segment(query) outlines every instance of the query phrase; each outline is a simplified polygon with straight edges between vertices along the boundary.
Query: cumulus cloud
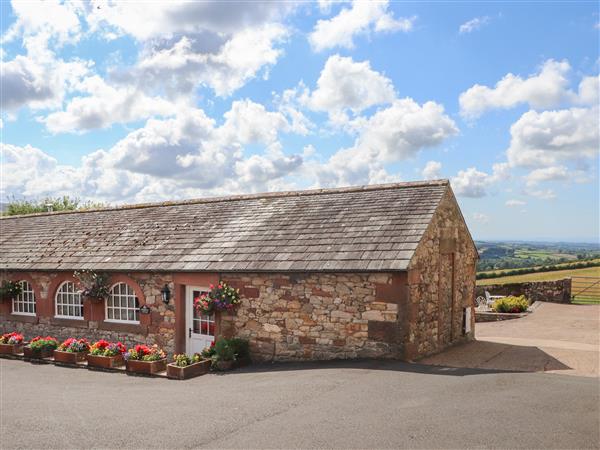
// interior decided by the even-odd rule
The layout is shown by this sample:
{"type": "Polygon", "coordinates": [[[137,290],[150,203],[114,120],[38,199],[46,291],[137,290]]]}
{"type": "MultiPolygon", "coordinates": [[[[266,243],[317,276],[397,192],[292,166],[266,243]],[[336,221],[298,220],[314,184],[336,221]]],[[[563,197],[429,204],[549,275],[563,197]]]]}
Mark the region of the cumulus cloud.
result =
{"type": "Polygon", "coordinates": [[[24,106],[34,109],[54,108],[60,106],[65,95],[72,86],[80,82],[83,77],[88,75],[92,66],[91,62],[75,59],[67,62],[57,58],[46,46],[48,41],[37,37],[27,39],[24,43],[27,50],[27,55],[17,55],[14,59],[7,61],[2,61],[2,71],[0,71],[0,88],[2,92],[0,99],[0,106],[5,111],[14,111],[24,106]]]}
{"type": "Polygon", "coordinates": [[[167,42],[160,46],[151,48],[142,55],[136,66],[127,71],[114,74],[115,78],[131,83],[142,80],[145,86],[161,86],[172,96],[189,95],[197,85],[209,86],[219,96],[230,95],[249,81],[258,76],[260,71],[275,64],[283,51],[276,46],[287,38],[288,30],[280,24],[267,24],[263,26],[241,30],[224,39],[220,35],[214,48],[205,48],[207,36],[197,35],[185,35],[172,42],[167,42]]]}
{"type": "Polygon", "coordinates": [[[396,19],[388,9],[388,1],[379,1],[375,2],[354,0],[350,8],[343,8],[339,14],[330,19],[320,19],[309,36],[309,40],[314,50],[319,51],[334,47],[353,48],[355,36],[379,32],[389,32],[402,31],[407,32],[412,30],[416,17],[396,19]]]}
{"type": "Polygon", "coordinates": [[[302,100],[305,105],[316,111],[327,111],[334,120],[347,110],[358,113],[372,106],[392,102],[396,95],[391,80],[376,71],[372,70],[368,61],[356,62],[351,58],[334,55],[329,57],[322,70],[318,80],[316,89],[309,94],[305,94],[302,100]]]}
{"type": "Polygon", "coordinates": [[[58,0],[46,0],[42,1],[11,1],[12,13],[16,16],[15,20],[3,35],[3,42],[9,42],[20,36],[28,37],[42,34],[47,38],[56,38],[58,46],[68,42],[75,42],[80,38],[81,30],[80,15],[83,11],[83,5],[77,2],[62,2],[58,0]]]}
{"type": "Polygon", "coordinates": [[[85,79],[78,86],[76,90],[90,94],[86,96],[78,96],[70,99],[65,110],[54,112],[42,119],[49,131],[54,133],[65,132],[84,132],[92,129],[105,128],[115,123],[127,123],[144,119],[154,115],[162,115],[166,116],[174,114],[177,110],[177,105],[158,97],[149,97],[132,86],[116,87],[111,86],[98,76],[93,76],[85,79]]]}
{"type": "Polygon", "coordinates": [[[440,176],[442,166],[441,162],[435,161],[428,161],[422,171],[422,177],[427,180],[437,179],[441,178],[441,174],[440,176]]]}
{"type": "Polygon", "coordinates": [[[383,164],[404,160],[413,157],[423,149],[437,146],[458,132],[455,122],[444,113],[444,107],[434,102],[430,102],[420,105],[410,98],[396,100],[387,108],[378,111],[368,118],[364,118],[357,122],[358,137],[352,147],[339,150],[323,165],[315,169],[321,184],[326,185],[380,183],[396,180],[396,177],[388,175],[383,164]]]}
{"type": "Polygon", "coordinates": [[[525,79],[510,73],[497,82],[493,88],[476,84],[460,95],[459,100],[461,115],[468,118],[476,118],[488,110],[497,108],[504,109],[511,108],[519,104],[527,103],[533,108],[549,108],[561,104],[564,100],[572,99],[573,93],[568,89],[569,83],[567,76],[571,69],[567,60],[555,61],[551,59],[543,64],[538,74],[533,75],[525,79]]]}
{"type": "Polygon", "coordinates": [[[490,19],[488,16],[483,16],[481,17],[476,17],[460,25],[459,30],[459,34],[466,34],[480,29],[485,25],[489,23],[490,19]]]}
{"type": "Polygon", "coordinates": [[[510,129],[511,141],[507,153],[508,162],[513,166],[519,166],[535,168],[547,166],[555,166],[562,161],[573,161],[590,159],[598,156],[600,144],[598,127],[599,113],[598,106],[593,108],[573,108],[561,110],[539,112],[533,111],[526,112],[510,129]]]}
{"type": "Polygon", "coordinates": [[[478,198],[486,195],[486,190],[490,184],[489,174],[478,170],[473,167],[464,170],[460,170],[457,175],[451,179],[451,184],[454,191],[458,195],[467,197],[478,198]]]}
{"type": "Polygon", "coordinates": [[[159,2],[116,2],[101,0],[95,0],[86,18],[92,29],[99,29],[105,26],[112,27],[118,33],[131,35],[141,42],[160,37],[170,37],[184,34],[191,35],[206,32],[229,35],[245,29],[261,26],[266,23],[279,21],[295,8],[294,2],[246,1],[210,2],[191,2],[181,1],[159,2]]]}
{"type": "Polygon", "coordinates": [[[510,199],[506,201],[505,204],[508,207],[518,207],[525,206],[527,203],[525,201],[514,199],[510,199]]]}
{"type": "Polygon", "coordinates": [[[285,178],[301,170],[304,162],[302,154],[287,154],[283,152],[278,133],[295,133],[292,121],[281,111],[269,111],[262,105],[246,100],[235,101],[225,116],[223,124],[219,126],[199,108],[183,108],[174,117],[162,119],[149,119],[144,126],[131,132],[108,150],[98,150],[84,157],[80,166],[60,166],[55,159],[37,148],[2,145],[2,194],[16,193],[27,196],[44,195],[57,195],[76,192],[82,196],[112,202],[132,202],[238,192],[267,191],[285,186],[285,178]],[[246,154],[246,145],[255,145],[255,154],[246,154]]]}

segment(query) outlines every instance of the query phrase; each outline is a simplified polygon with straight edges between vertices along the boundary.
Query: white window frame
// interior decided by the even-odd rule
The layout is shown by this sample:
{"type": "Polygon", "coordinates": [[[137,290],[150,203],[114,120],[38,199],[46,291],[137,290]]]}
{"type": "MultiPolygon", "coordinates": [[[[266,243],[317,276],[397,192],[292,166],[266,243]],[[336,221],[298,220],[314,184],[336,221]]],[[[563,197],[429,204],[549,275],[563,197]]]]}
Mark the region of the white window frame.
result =
{"type": "Polygon", "coordinates": [[[54,302],[55,306],[55,318],[63,319],[76,320],[84,320],[83,313],[83,300],[80,291],[76,290],[76,287],[74,282],[68,280],[61,283],[56,291],[54,302]],[[59,296],[75,296],[79,297],[80,304],[78,305],[75,303],[68,303],[61,302],[60,304],[63,308],[68,307],[79,308],[81,315],[68,315],[58,313],[59,307],[59,296]],[[61,289],[68,284],[73,285],[73,291],[61,292],[61,289]]]}
{"type": "Polygon", "coordinates": [[[36,303],[35,292],[33,288],[33,285],[26,280],[20,280],[19,283],[21,285],[22,291],[17,298],[13,297],[12,300],[12,305],[11,314],[15,315],[30,316],[36,316],[36,303]],[[15,303],[23,305],[28,304],[33,304],[33,312],[15,311],[15,303]],[[27,286],[30,289],[26,289],[27,286]],[[24,296],[27,295],[27,298],[24,296]]]}
{"type": "MultiPolygon", "coordinates": [[[[105,322],[115,323],[134,324],[140,324],[139,318],[140,312],[139,299],[136,294],[134,289],[129,283],[123,282],[118,282],[111,286],[109,297],[105,302],[105,322]],[[138,320],[134,320],[109,318],[109,302],[113,302],[114,306],[114,301],[113,297],[125,298],[134,297],[134,306],[137,299],[138,308],[131,308],[127,306],[121,306],[121,301],[119,301],[120,306],[118,307],[111,306],[110,309],[124,311],[122,310],[128,311],[132,310],[137,311],[138,320]],[[120,294],[114,295],[113,292],[114,288],[119,285],[125,285],[131,290],[132,294],[120,294]]],[[[134,314],[135,317],[135,311],[134,314]]]]}

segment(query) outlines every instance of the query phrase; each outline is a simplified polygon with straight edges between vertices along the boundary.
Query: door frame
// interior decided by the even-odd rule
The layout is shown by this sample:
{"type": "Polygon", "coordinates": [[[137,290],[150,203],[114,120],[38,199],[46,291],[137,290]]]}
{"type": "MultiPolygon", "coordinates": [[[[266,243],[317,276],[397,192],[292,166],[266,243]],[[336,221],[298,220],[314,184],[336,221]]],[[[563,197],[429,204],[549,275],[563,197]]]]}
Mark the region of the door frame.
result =
{"type": "MultiPolygon", "coordinates": [[[[191,285],[185,285],[185,295],[184,299],[185,309],[185,354],[191,354],[191,334],[190,329],[193,329],[193,315],[194,311],[193,304],[193,297],[191,302],[189,301],[191,297],[192,292],[196,290],[208,292],[211,289],[207,286],[191,285]]],[[[216,337],[216,331],[217,323],[215,318],[215,339],[216,337]]]]}

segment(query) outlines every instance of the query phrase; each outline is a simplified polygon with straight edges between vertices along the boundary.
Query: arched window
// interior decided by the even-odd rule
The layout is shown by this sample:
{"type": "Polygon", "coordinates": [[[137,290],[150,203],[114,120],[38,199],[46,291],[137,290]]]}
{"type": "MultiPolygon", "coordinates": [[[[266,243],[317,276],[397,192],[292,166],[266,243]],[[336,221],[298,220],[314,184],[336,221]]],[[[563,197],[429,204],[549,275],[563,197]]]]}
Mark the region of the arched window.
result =
{"type": "Polygon", "coordinates": [[[30,283],[24,280],[19,282],[21,286],[22,290],[20,294],[12,299],[12,313],[22,315],[30,315],[34,316],[36,314],[35,295],[32,287],[30,283]]]}
{"type": "Polygon", "coordinates": [[[69,281],[66,281],[61,284],[56,293],[55,300],[55,316],[58,318],[83,319],[83,300],[79,291],[73,282],[69,281]]]}
{"type": "Polygon", "coordinates": [[[116,284],[111,288],[111,292],[106,304],[106,321],[113,321],[135,323],[139,323],[139,302],[132,287],[125,283],[121,282],[116,284]]]}

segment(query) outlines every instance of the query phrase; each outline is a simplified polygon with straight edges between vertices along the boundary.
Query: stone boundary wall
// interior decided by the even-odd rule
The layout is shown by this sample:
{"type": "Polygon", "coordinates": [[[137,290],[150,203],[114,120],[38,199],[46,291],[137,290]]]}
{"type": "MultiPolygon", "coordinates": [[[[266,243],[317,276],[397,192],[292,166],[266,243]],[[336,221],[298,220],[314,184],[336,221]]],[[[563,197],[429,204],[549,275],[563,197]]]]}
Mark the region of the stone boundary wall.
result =
{"type": "Polygon", "coordinates": [[[571,278],[568,278],[554,281],[532,282],[500,284],[481,286],[476,286],[475,297],[484,296],[486,290],[492,295],[513,295],[518,296],[523,295],[531,302],[537,301],[559,303],[571,303],[571,278]]]}

